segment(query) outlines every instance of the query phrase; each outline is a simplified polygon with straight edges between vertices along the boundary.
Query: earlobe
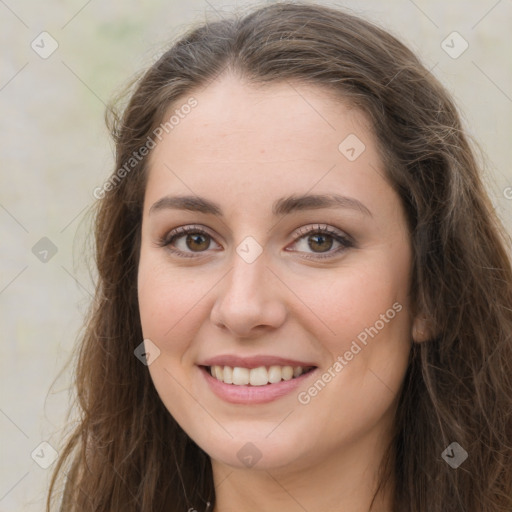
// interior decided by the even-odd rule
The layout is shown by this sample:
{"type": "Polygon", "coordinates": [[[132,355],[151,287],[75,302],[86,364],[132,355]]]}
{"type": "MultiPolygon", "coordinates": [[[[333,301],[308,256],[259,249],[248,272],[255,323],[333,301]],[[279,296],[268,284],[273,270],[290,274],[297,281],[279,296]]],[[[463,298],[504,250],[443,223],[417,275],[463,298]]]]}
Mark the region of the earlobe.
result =
{"type": "Polygon", "coordinates": [[[430,327],[426,316],[420,314],[415,317],[413,322],[412,331],[413,342],[420,343],[426,341],[431,338],[430,327]]]}

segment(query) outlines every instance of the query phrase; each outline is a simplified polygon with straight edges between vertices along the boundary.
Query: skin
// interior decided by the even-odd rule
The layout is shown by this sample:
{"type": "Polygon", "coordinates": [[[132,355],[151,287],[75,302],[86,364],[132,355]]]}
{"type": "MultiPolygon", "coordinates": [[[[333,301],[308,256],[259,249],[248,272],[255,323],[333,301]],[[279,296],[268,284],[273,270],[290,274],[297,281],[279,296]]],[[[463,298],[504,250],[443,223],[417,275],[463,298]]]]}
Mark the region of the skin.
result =
{"type": "MultiPolygon", "coordinates": [[[[393,425],[398,392],[404,376],[412,341],[418,337],[421,321],[412,317],[408,300],[412,249],[400,198],[386,180],[369,122],[360,111],[350,108],[315,86],[281,83],[257,87],[228,74],[194,95],[199,104],[162,139],[150,155],[144,203],[138,284],[140,312],[144,338],[157,345],[161,353],[148,367],[161,401],[186,432],[211,458],[216,491],[215,512],[240,511],[367,511],[376,488],[376,473],[393,425]],[[314,362],[319,369],[294,392],[267,404],[233,405],[213,394],[196,364],[221,353],[247,356],[264,354],[314,362]],[[359,200],[372,214],[349,208],[305,209],[275,218],[270,210],[275,199],[293,194],[333,192],[359,200]],[[374,325],[395,303],[402,308],[307,405],[298,402],[298,392],[305,391],[346,352],[364,329],[374,325]],[[219,203],[225,217],[170,208],[149,212],[152,205],[166,195],[197,195],[219,203]],[[196,246],[184,236],[173,241],[173,247],[193,256],[179,256],[158,242],[178,226],[200,226],[210,234],[196,246]],[[335,253],[341,245],[331,238],[312,248],[307,243],[317,241],[313,227],[323,223],[354,239],[354,246],[335,253]],[[248,235],[254,238],[264,251],[253,263],[247,263],[235,250],[248,235]],[[351,133],[365,143],[365,150],[352,162],[337,147],[351,133]],[[236,454],[248,441],[254,444],[262,457],[253,467],[247,467],[236,454]],[[296,234],[299,228],[313,228],[310,234],[296,234]],[[333,257],[314,259],[327,253],[333,257]]],[[[377,501],[374,511],[391,512],[389,488],[377,501]]]]}

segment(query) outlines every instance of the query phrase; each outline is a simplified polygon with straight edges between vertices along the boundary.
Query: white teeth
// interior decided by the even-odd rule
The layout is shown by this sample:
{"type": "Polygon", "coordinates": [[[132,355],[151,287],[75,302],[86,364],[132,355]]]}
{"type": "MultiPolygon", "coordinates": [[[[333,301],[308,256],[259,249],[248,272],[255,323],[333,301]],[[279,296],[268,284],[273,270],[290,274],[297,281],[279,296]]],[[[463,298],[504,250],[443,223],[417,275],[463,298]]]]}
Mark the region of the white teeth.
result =
{"type": "MultiPolygon", "coordinates": [[[[240,367],[236,367],[234,368],[233,369],[232,376],[233,384],[238,385],[245,385],[249,384],[249,369],[240,367]]],[[[221,380],[223,379],[219,379],[217,380],[221,380]]]]}
{"type": "Polygon", "coordinates": [[[281,381],[281,377],[282,375],[280,366],[271,366],[268,371],[268,381],[271,383],[277,383],[281,381]]]}
{"type": "Polygon", "coordinates": [[[267,367],[263,366],[251,369],[240,367],[218,366],[211,366],[210,371],[211,375],[218,380],[227,384],[240,385],[265,386],[263,385],[279,383],[283,380],[287,381],[298,377],[304,373],[304,368],[300,366],[295,367],[289,366],[275,366],[267,367]]]}
{"type": "Polygon", "coordinates": [[[233,370],[231,367],[225,366],[223,370],[223,381],[227,384],[232,384],[233,382],[233,370]]]}
{"type": "Polygon", "coordinates": [[[249,375],[249,383],[254,386],[260,386],[268,384],[268,373],[265,367],[259,367],[250,370],[249,375]]]}
{"type": "Polygon", "coordinates": [[[293,367],[289,366],[286,366],[282,368],[282,377],[284,381],[291,380],[293,377],[293,367]]]}
{"type": "Polygon", "coordinates": [[[223,368],[219,366],[214,366],[215,376],[218,380],[223,380],[223,368]]]}

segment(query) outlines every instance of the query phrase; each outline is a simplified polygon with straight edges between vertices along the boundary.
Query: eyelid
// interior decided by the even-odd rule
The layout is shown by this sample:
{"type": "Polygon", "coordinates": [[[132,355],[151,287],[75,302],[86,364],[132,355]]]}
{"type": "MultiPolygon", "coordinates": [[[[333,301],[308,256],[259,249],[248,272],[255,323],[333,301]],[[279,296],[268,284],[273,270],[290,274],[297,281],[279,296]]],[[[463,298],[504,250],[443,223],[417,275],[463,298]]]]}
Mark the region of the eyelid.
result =
{"type": "Polygon", "coordinates": [[[200,225],[186,225],[184,226],[180,226],[173,229],[162,237],[161,241],[164,242],[164,241],[169,242],[173,238],[178,237],[182,235],[186,235],[190,233],[199,233],[207,235],[213,239],[216,237],[206,228],[200,225]]]}
{"type": "Polygon", "coordinates": [[[322,223],[314,223],[309,225],[304,226],[295,231],[293,235],[295,241],[299,238],[309,234],[313,234],[318,232],[328,234],[334,237],[338,237],[342,238],[348,242],[354,243],[354,241],[350,235],[343,231],[333,227],[328,224],[322,223]]]}

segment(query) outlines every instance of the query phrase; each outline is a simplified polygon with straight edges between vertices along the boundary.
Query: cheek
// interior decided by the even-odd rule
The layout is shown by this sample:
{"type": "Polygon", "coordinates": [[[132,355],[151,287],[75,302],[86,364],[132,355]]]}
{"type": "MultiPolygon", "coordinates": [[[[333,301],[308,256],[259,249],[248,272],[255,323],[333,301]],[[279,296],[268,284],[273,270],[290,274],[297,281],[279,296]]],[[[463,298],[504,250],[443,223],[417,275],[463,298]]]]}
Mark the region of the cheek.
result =
{"type": "Polygon", "coordinates": [[[201,304],[199,300],[204,290],[194,286],[194,282],[181,271],[171,272],[167,264],[153,260],[142,252],[138,275],[138,289],[139,307],[143,336],[156,344],[160,351],[159,355],[148,367],[155,388],[161,400],[177,422],[184,427],[197,421],[201,424],[208,420],[204,416],[204,411],[189,393],[182,391],[190,388],[190,379],[194,379],[189,370],[191,343],[200,324],[195,320],[201,312],[201,304]],[[184,365],[184,358],[188,363],[184,365]]]}
{"type": "Polygon", "coordinates": [[[163,350],[177,351],[181,349],[180,343],[184,343],[187,338],[185,331],[194,325],[193,318],[197,313],[195,306],[199,299],[199,291],[193,280],[185,276],[183,272],[170,272],[168,266],[159,262],[155,263],[141,255],[138,274],[138,295],[141,323],[144,337],[152,340],[163,350]]]}
{"type": "Polygon", "coordinates": [[[295,289],[299,297],[306,297],[305,301],[311,312],[309,327],[324,343],[333,357],[343,351],[349,348],[350,342],[361,333],[363,339],[365,330],[377,324],[378,329],[384,334],[401,333],[400,339],[404,337],[403,331],[409,327],[408,308],[408,298],[409,282],[407,254],[385,257],[375,254],[353,265],[340,268],[338,272],[326,272],[324,278],[318,273],[315,279],[302,279],[295,289]],[[397,315],[397,309],[402,310],[397,315]]]}
{"type": "Polygon", "coordinates": [[[399,254],[373,254],[341,269],[338,275],[316,280],[315,286],[311,286],[311,280],[304,280],[298,293],[308,298],[308,305],[317,315],[309,315],[310,320],[306,326],[321,343],[328,355],[319,382],[309,388],[303,388],[300,403],[307,404],[327,423],[334,423],[333,428],[348,428],[342,414],[332,414],[332,404],[336,403],[344,410],[350,410],[353,418],[357,418],[362,428],[366,421],[370,424],[379,418],[391,404],[399,389],[407,367],[411,343],[411,321],[409,313],[409,261],[407,252],[403,251],[399,254]]]}
{"type": "MultiPolygon", "coordinates": [[[[318,381],[308,388],[301,389],[301,402],[310,413],[319,417],[336,432],[340,429],[358,431],[376,423],[391,405],[398,392],[407,367],[411,343],[410,333],[411,325],[408,300],[409,280],[409,262],[407,252],[383,257],[376,254],[355,266],[343,268],[338,277],[322,288],[320,280],[315,287],[309,286],[308,296],[311,308],[322,318],[322,324],[316,320],[310,325],[329,354],[329,359],[318,381]],[[346,417],[345,411],[350,411],[350,418],[346,417]]],[[[306,289],[300,292],[306,294],[306,289]]]]}

